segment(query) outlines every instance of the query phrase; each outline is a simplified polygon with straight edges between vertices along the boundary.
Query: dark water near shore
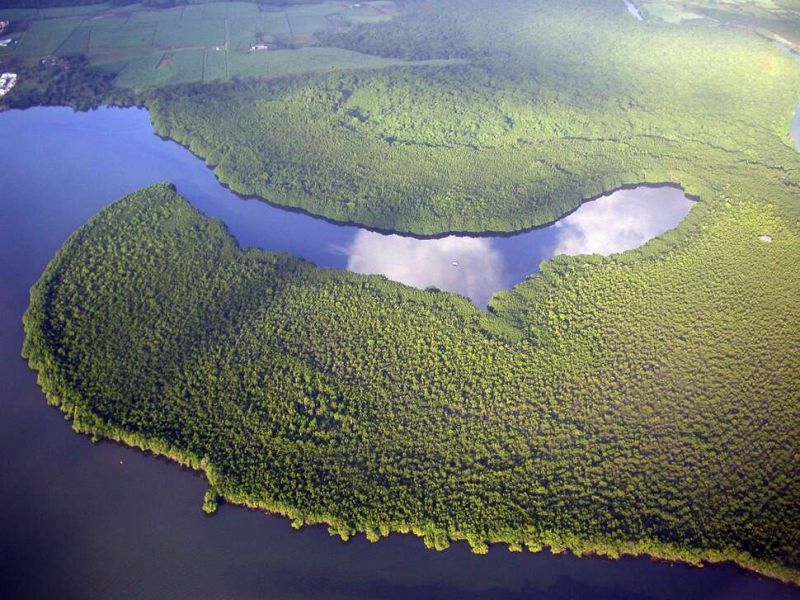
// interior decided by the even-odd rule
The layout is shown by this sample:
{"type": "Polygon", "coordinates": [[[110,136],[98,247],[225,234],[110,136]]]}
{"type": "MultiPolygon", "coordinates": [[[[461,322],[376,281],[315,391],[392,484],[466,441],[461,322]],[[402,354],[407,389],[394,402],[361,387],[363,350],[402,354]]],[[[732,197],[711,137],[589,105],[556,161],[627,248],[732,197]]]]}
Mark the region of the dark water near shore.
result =
{"type": "MultiPolygon", "coordinates": [[[[297,533],[284,519],[225,505],[210,519],[200,511],[205,480],[175,465],[111,443],[94,444],[75,433],[56,410],[48,408],[31,372],[19,356],[23,337],[21,321],[30,288],[65,238],[109,201],[150,183],[170,179],[200,210],[223,218],[240,243],[299,254],[323,265],[343,268],[382,252],[401,264],[424,243],[408,238],[378,244],[377,233],[335,225],[253,201],[242,201],[219,186],[209,171],[186,150],[154,137],[144,112],[112,110],[77,115],[61,108],[0,113],[0,458],[0,600],[255,599],[381,599],[392,600],[578,598],[615,599],[800,598],[800,590],[752,575],[729,564],[698,569],[632,557],[618,561],[547,554],[513,554],[496,547],[486,556],[473,556],[463,543],[441,554],[427,550],[418,538],[396,535],[372,545],[361,536],[345,544],[318,526],[297,533]],[[408,247],[398,254],[384,249],[394,243],[408,247]]],[[[476,301],[523,278],[556,249],[582,251],[588,239],[610,244],[621,235],[592,236],[591,230],[613,230],[624,211],[611,212],[604,219],[595,214],[574,226],[564,224],[514,237],[425,240],[443,243],[412,271],[438,264],[479,277],[482,265],[502,264],[503,278],[474,284],[476,301]],[[481,251],[495,254],[493,263],[482,263],[481,251]]],[[[676,224],[689,208],[679,191],[648,190],[635,202],[671,205],[667,212],[676,224]]],[[[624,225],[632,231],[626,243],[638,245],[633,233],[651,238],[655,229],[624,225]]],[[[666,219],[656,219],[659,232],[669,228],[666,219]]],[[[593,205],[615,204],[605,197],[593,205]]]]}

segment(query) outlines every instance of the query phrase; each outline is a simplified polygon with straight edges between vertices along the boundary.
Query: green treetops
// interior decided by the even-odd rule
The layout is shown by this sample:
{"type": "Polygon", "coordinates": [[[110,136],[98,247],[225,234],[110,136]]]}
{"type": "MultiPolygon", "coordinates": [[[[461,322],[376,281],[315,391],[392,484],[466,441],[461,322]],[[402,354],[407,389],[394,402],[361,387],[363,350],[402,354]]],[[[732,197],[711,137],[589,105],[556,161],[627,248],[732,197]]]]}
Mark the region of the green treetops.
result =
{"type": "Polygon", "coordinates": [[[458,56],[467,62],[436,67],[402,67],[255,83],[159,91],[148,103],[156,132],[182,142],[212,165],[221,181],[243,195],[254,195],[341,221],[353,221],[373,227],[430,234],[452,231],[511,231],[553,221],[586,199],[626,184],[670,182],[686,184],[686,165],[703,164],[715,169],[719,153],[740,153],[744,160],[763,160],[763,148],[786,139],[800,84],[800,67],[791,57],[763,39],[736,29],[641,23],[631,18],[620,0],[560,2],[441,0],[423,7],[409,2],[399,20],[352,29],[329,41],[352,49],[395,56],[394,42],[437,26],[458,52],[431,50],[403,42],[403,47],[421,48],[418,58],[458,56]],[[454,27],[460,35],[445,34],[454,27]]]}
{"type": "Polygon", "coordinates": [[[799,457],[800,415],[796,399],[800,384],[800,279],[796,268],[800,245],[797,223],[751,195],[747,181],[778,203],[794,199],[770,169],[755,167],[731,183],[740,190],[697,207],[676,235],[622,256],[603,259],[563,258],[545,264],[540,274],[495,299],[488,314],[453,294],[416,290],[378,278],[322,268],[286,255],[239,248],[219,222],[206,219],[165,184],[139,191],[106,208],[70,238],[32,290],[24,351],[49,401],[71,417],[75,430],[149,449],[206,472],[211,484],[203,509],[213,511],[219,498],[288,515],[295,524],[325,522],[344,539],[363,531],[372,541],[393,531],[412,532],[440,550],[452,540],[467,540],[476,552],[486,552],[490,543],[619,554],[644,552],[685,561],[730,560],[787,580],[800,581],[799,457]],[[769,245],[758,239],[766,230],[774,237],[769,245]]]}

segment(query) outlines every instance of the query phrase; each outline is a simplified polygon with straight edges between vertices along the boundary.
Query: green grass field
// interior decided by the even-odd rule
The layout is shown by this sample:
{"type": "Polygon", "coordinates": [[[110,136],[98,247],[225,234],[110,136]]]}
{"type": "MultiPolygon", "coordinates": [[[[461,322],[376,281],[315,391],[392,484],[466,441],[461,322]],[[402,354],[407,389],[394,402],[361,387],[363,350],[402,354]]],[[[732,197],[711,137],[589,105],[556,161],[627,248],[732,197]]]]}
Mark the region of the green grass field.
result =
{"type": "Polygon", "coordinates": [[[401,64],[401,61],[373,56],[336,48],[313,47],[296,50],[284,50],[264,52],[228,52],[229,76],[241,78],[276,77],[307,72],[325,71],[340,68],[378,68],[401,64]]]}
{"type": "Polygon", "coordinates": [[[225,45],[225,21],[211,20],[199,20],[190,22],[175,22],[159,23],[154,45],[158,48],[172,49],[185,48],[206,48],[212,46],[225,45]]]}
{"type": "Polygon", "coordinates": [[[25,32],[14,53],[15,56],[30,57],[46,56],[53,53],[73,32],[81,22],[73,18],[65,19],[46,20],[34,22],[30,29],[25,32]]]}
{"type": "Polygon", "coordinates": [[[128,23],[160,23],[177,22],[182,21],[184,8],[182,7],[172,9],[150,10],[139,11],[132,13],[128,19],[128,23]]]}
{"type": "Polygon", "coordinates": [[[258,5],[252,3],[234,2],[217,2],[212,3],[193,5],[187,6],[183,11],[183,21],[194,21],[203,20],[220,21],[229,20],[254,21],[260,19],[260,11],[258,5]]]}
{"type": "Polygon", "coordinates": [[[223,51],[205,50],[205,63],[203,76],[203,80],[208,82],[227,78],[227,52],[223,51]]]}
{"type": "Polygon", "coordinates": [[[136,47],[143,46],[148,47],[153,45],[154,37],[156,33],[156,27],[151,24],[138,24],[109,27],[102,27],[91,31],[91,48],[117,48],[136,47]]]}
{"type": "Polygon", "coordinates": [[[62,55],[83,54],[88,52],[91,33],[91,29],[84,27],[77,27],[63,43],[56,49],[56,53],[62,55]]]}
{"type": "Polygon", "coordinates": [[[92,15],[81,22],[80,26],[95,31],[105,28],[109,28],[116,29],[125,27],[128,21],[128,18],[122,15],[110,14],[103,14],[101,15],[92,15]]]}
{"type": "Polygon", "coordinates": [[[35,9],[16,9],[0,8],[0,20],[20,21],[25,19],[34,18],[38,15],[39,11],[35,9]]]}
{"type": "Polygon", "coordinates": [[[229,20],[229,48],[233,50],[248,50],[251,44],[261,41],[273,42],[276,35],[287,36],[291,33],[285,12],[264,12],[253,20],[229,20]]]}
{"type": "MultiPolygon", "coordinates": [[[[127,61],[119,73],[116,82],[119,87],[136,88],[151,86],[163,86],[197,82],[203,82],[204,58],[206,51],[202,50],[184,50],[172,52],[155,52],[127,61]]],[[[108,65],[113,71],[120,65],[108,65]]]]}
{"type": "Polygon", "coordinates": [[[0,50],[0,57],[13,57],[23,66],[33,67],[45,57],[55,54],[62,56],[86,54],[92,66],[117,75],[116,85],[123,88],[146,88],[233,78],[269,78],[285,75],[342,68],[371,68],[395,65],[398,61],[340,49],[313,46],[316,34],[340,30],[348,25],[389,20],[398,13],[393,1],[365,2],[356,8],[343,3],[329,2],[281,9],[245,2],[193,2],[187,5],[164,9],[153,9],[140,4],[116,7],[106,4],[89,6],[33,10],[21,9],[0,10],[0,18],[22,23],[18,44],[0,50]],[[261,43],[271,47],[268,51],[250,51],[251,45],[261,43]]]}
{"type": "MultiPolygon", "coordinates": [[[[194,49],[165,52],[157,51],[104,64],[102,69],[117,73],[116,85],[125,88],[142,88],[150,86],[165,86],[213,81],[229,78],[247,79],[252,78],[271,78],[311,72],[329,71],[339,69],[383,68],[407,63],[397,59],[384,58],[336,48],[314,47],[297,50],[285,50],[262,52],[254,52],[194,49]]],[[[428,61],[417,64],[439,65],[443,61],[428,61]]]]}

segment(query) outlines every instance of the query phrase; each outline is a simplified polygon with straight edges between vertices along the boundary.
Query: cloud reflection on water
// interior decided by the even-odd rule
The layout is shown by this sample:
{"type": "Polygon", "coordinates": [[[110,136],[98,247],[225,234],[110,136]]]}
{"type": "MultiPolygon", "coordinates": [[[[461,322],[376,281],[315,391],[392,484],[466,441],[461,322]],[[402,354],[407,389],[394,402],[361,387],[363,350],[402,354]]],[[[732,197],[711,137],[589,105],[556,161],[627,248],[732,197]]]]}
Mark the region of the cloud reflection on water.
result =
{"type": "Polygon", "coordinates": [[[790,132],[790,137],[794,144],[796,149],[800,151],[800,103],[796,110],[795,115],[792,122],[790,132]]]}
{"type": "Polygon", "coordinates": [[[440,239],[419,239],[359,230],[349,245],[338,249],[348,257],[347,270],[364,274],[381,274],[392,280],[421,289],[432,286],[469,297],[477,306],[485,307],[493,293],[509,288],[537,270],[539,262],[559,254],[612,254],[639,247],[647,241],[676,226],[686,215],[692,204],[680,189],[669,187],[654,188],[641,187],[631,190],[622,190],[583,205],[570,215],[548,227],[533,230],[510,237],[483,238],[452,236],[440,239]]]}
{"type": "Polygon", "coordinates": [[[347,269],[361,274],[383,274],[389,279],[422,289],[431,286],[444,290],[458,293],[468,297],[479,306],[485,306],[493,292],[505,288],[503,256],[494,246],[492,239],[451,236],[440,239],[427,239],[423,240],[393,235],[385,235],[360,229],[346,252],[349,256],[347,269]]]}
{"type": "Polygon", "coordinates": [[[583,205],[573,213],[552,225],[557,231],[557,242],[552,255],[602,254],[607,255],[637,248],[649,240],[674,227],[684,218],[691,204],[680,189],[669,187],[654,188],[641,187],[631,190],[622,190],[583,205]]]}

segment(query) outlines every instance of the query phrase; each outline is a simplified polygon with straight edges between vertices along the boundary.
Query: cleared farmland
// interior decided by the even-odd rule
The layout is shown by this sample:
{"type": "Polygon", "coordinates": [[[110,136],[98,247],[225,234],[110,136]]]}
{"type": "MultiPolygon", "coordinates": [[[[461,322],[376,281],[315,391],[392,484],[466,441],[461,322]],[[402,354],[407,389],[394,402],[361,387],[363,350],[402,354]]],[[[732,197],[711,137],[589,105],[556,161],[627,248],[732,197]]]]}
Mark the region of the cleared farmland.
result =
{"type": "Polygon", "coordinates": [[[25,33],[18,44],[14,53],[16,55],[26,57],[33,57],[52,54],[72,33],[81,22],[73,18],[61,19],[35,21],[25,33]]]}
{"type": "Polygon", "coordinates": [[[32,66],[49,56],[87,55],[92,66],[115,75],[115,85],[124,88],[143,88],[240,78],[270,78],[300,73],[349,68],[379,68],[403,62],[336,48],[316,46],[316,35],[322,32],[337,31],[358,23],[391,19],[397,12],[394,2],[384,1],[358,3],[328,2],[277,9],[248,2],[193,2],[188,5],[156,10],[139,3],[118,8],[107,4],[69,8],[0,10],[0,17],[20,24],[16,43],[0,53],[0,57],[11,57],[24,66],[32,66]]]}

